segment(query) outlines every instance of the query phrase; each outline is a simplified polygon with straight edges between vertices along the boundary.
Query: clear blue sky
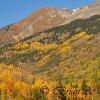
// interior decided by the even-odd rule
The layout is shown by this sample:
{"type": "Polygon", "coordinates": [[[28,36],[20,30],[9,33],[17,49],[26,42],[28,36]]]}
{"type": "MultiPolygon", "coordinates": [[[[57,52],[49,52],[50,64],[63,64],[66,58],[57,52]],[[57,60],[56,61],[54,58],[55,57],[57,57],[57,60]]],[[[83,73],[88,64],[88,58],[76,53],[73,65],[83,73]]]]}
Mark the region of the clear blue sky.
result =
{"type": "Polygon", "coordinates": [[[38,9],[42,7],[49,7],[64,8],[77,8],[88,4],[95,1],[96,0],[0,0],[0,27],[2,27],[11,23],[13,23],[20,20],[24,18],[34,10],[38,9]]]}

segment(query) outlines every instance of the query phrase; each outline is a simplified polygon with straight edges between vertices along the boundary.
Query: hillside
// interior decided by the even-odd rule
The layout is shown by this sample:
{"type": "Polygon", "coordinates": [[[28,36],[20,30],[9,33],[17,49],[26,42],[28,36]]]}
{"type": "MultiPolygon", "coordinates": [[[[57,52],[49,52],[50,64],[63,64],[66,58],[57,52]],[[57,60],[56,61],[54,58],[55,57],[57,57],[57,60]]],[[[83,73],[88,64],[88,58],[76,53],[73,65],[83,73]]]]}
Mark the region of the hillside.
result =
{"type": "MultiPolygon", "coordinates": [[[[99,66],[100,48],[100,36],[99,29],[100,25],[99,24],[99,20],[100,16],[94,16],[90,18],[83,20],[78,20],[74,21],[69,24],[61,26],[51,29],[47,30],[43,32],[44,34],[48,34],[48,36],[54,36],[56,37],[51,37],[52,40],[51,41],[49,37],[40,41],[36,41],[32,39],[34,39],[34,37],[29,38],[20,42],[13,44],[11,44],[0,49],[0,63],[8,64],[12,64],[16,66],[21,67],[24,69],[26,69],[32,73],[40,75],[40,74],[51,73],[50,75],[54,77],[55,76],[58,69],[64,71],[65,77],[67,77],[67,74],[72,72],[73,74],[75,69],[76,70],[79,72],[79,75],[83,74],[82,75],[81,77],[84,77],[84,75],[88,76],[88,74],[92,72],[92,68],[98,71],[99,66]],[[68,31],[67,28],[68,28],[70,32],[73,31],[71,32],[69,37],[66,38],[65,36],[68,35],[66,31],[68,31]],[[87,74],[86,74],[88,70],[87,69],[88,67],[91,68],[90,72],[87,74]],[[60,37],[62,34],[64,39],[60,39],[63,41],[58,40],[60,37]],[[89,26],[88,27],[86,26],[88,22],[92,24],[87,25],[89,26]],[[79,27],[80,26],[80,27],[78,31],[76,32],[77,27],[79,27]],[[81,70],[85,73],[80,73],[82,71],[79,70],[81,70]],[[74,27],[75,24],[75,28],[72,28],[74,27]],[[85,26],[84,24],[86,22],[85,26]],[[72,27],[71,24],[72,25],[74,26],[72,27]],[[80,25],[84,25],[84,26],[82,26],[80,25]],[[80,30],[84,29],[83,30],[83,31],[80,30]],[[91,63],[90,64],[90,65],[87,64],[91,63]],[[70,25],[71,27],[69,28],[70,25]],[[95,29],[94,27],[95,25],[95,29]],[[93,66],[92,64],[93,62],[93,66]]],[[[38,33],[38,34],[42,34],[43,33],[38,33]]]]}
{"type": "Polygon", "coordinates": [[[100,33],[94,34],[89,34],[85,32],[80,32],[80,33],[73,36],[62,43],[60,44],[43,44],[39,42],[26,41],[17,43],[15,44],[6,46],[1,49],[0,50],[0,63],[5,63],[0,65],[0,73],[1,71],[0,78],[0,88],[1,92],[0,93],[2,98],[16,99],[16,100],[20,99],[21,100],[34,100],[32,99],[39,100],[52,100],[55,98],[58,100],[63,100],[61,97],[63,96],[58,93],[57,95],[54,95],[52,90],[57,87],[61,84],[66,87],[66,91],[70,91],[71,92],[67,92],[66,98],[70,98],[73,100],[77,97],[78,98],[82,98],[80,99],[84,100],[88,99],[91,100],[92,95],[95,100],[99,100],[99,96],[98,92],[100,75],[100,33]],[[84,95],[83,93],[85,93],[82,88],[83,85],[82,85],[85,80],[86,80],[86,84],[92,88],[90,89],[95,89],[95,91],[91,93],[93,94],[88,94],[84,95]],[[42,86],[46,86],[50,89],[48,94],[46,95],[42,95],[40,91],[42,86]],[[76,93],[74,96],[69,93],[74,93],[76,89],[80,90],[79,94],[76,93]],[[61,83],[58,82],[60,81],[61,83]]]}

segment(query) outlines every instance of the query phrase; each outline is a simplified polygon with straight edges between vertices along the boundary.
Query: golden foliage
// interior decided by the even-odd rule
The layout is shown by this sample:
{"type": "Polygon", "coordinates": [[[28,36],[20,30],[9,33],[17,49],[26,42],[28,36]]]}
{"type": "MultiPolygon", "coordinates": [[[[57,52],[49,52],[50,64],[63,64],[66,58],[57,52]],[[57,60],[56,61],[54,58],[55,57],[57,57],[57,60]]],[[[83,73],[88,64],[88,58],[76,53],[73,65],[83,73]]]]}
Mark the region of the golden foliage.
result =
{"type": "Polygon", "coordinates": [[[29,47],[29,44],[25,42],[21,43],[17,43],[19,44],[15,45],[15,48],[21,49],[25,49],[29,47]]]}
{"type": "Polygon", "coordinates": [[[81,38],[88,39],[92,38],[94,35],[90,35],[83,31],[84,32],[80,32],[80,33],[75,35],[66,41],[72,42],[77,40],[81,38]]]}

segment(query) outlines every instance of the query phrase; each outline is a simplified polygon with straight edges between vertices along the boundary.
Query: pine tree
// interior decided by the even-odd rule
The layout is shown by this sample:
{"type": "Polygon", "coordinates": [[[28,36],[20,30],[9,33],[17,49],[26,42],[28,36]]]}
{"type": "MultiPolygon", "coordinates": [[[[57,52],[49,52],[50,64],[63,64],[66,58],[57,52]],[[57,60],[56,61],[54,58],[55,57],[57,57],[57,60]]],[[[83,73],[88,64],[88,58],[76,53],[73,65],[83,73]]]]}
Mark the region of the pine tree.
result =
{"type": "Polygon", "coordinates": [[[81,88],[84,94],[86,95],[87,94],[88,86],[86,80],[84,79],[82,83],[81,88]]]}

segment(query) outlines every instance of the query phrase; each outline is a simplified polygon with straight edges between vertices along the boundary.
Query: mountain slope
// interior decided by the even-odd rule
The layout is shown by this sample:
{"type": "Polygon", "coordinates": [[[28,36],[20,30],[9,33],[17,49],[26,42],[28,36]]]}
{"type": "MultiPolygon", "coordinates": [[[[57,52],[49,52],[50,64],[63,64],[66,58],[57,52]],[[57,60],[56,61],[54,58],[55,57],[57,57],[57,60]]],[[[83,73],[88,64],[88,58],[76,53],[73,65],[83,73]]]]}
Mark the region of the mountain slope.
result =
{"type": "Polygon", "coordinates": [[[78,19],[73,21],[68,24],[63,25],[49,29],[42,32],[36,33],[34,34],[36,35],[32,35],[28,37],[23,39],[22,41],[26,41],[24,40],[31,41],[36,41],[46,44],[56,43],[58,44],[62,43],[67,39],[73,36],[74,35],[75,35],[83,31],[87,32],[89,34],[96,34],[100,32],[100,17],[99,15],[95,15],[93,16],[88,19],[78,19]]]}
{"type": "MultiPolygon", "coordinates": [[[[100,28],[99,21],[100,16],[95,16],[88,19],[75,21],[71,22],[72,24],[68,24],[51,29],[44,31],[44,34],[48,34],[48,36],[45,41],[45,39],[41,39],[41,41],[35,41],[34,38],[36,37],[27,38],[24,40],[17,43],[2,47],[0,51],[0,62],[6,64],[13,64],[20,67],[26,68],[36,73],[39,72],[44,72],[48,70],[52,67],[56,69],[61,63],[62,68],[65,68],[66,70],[71,68],[71,69],[83,66],[82,64],[86,61],[90,60],[95,59],[95,57],[99,56],[100,52],[100,33],[99,26],[100,28]],[[68,34],[65,32],[69,30],[66,29],[72,30],[72,32],[69,37],[64,37],[68,34]],[[86,26],[88,22],[91,23],[93,23],[89,26],[84,27],[84,23],[87,23],[85,24],[86,26]],[[79,27],[81,28],[85,30],[79,30],[76,32],[77,27],[79,27]],[[74,26],[69,28],[70,25],[72,25],[74,26]],[[52,37],[50,39],[50,33],[52,37]],[[79,23],[82,25],[81,27],[79,24],[79,23]],[[61,39],[61,35],[63,35],[63,36],[61,39]],[[95,25],[95,29],[94,27],[95,25]],[[86,21],[87,20],[89,21],[86,21]],[[77,26],[78,25],[80,26],[77,26]]],[[[38,33],[39,35],[42,33],[38,33]]]]}
{"type": "Polygon", "coordinates": [[[64,9],[48,8],[42,8],[36,11],[33,11],[29,16],[22,20],[14,24],[6,26],[6,27],[0,29],[0,42],[2,42],[6,43],[19,41],[31,35],[35,35],[35,33],[43,31],[47,29],[62,25],[63,24],[71,22],[73,20],[78,19],[82,19],[91,17],[91,16],[100,14],[99,8],[100,9],[99,3],[97,4],[95,4],[92,6],[93,5],[89,6],[83,7],[76,9],[70,10],[72,9],[64,9]],[[3,34],[3,38],[2,36],[3,34]]]}
{"type": "MultiPolygon", "coordinates": [[[[10,26],[2,28],[4,33],[5,31],[5,38],[7,34],[6,31],[12,33],[8,35],[10,35],[9,38],[6,42],[11,44],[3,45],[3,43],[0,44],[0,64],[0,74],[0,98],[6,99],[27,100],[43,100],[41,99],[48,100],[52,100],[55,98],[59,99],[58,98],[59,94],[55,95],[53,94],[53,90],[60,86],[60,87],[64,86],[67,90],[69,94],[64,96],[67,98],[67,97],[72,100],[74,100],[77,98],[84,100],[89,100],[93,97],[94,100],[99,100],[100,96],[97,90],[99,89],[100,79],[100,15],[95,15],[88,18],[78,19],[75,20],[70,22],[70,23],[51,28],[41,32],[33,33],[22,38],[18,41],[14,43],[10,43],[12,40],[10,36],[13,36],[11,34],[15,34],[13,29],[13,25],[8,25],[10,26]],[[42,87],[44,86],[48,87],[50,91],[47,95],[42,95],[41,92],[41,87],[42,87]],[[89,95],[86,91],[90,86],[91,92],[89,95]],[[79,94],[75,94],[77,90],[81,91],[80,92],[79,94]],[[71,96],[70,92],[73,93],[71,96]],[[9,41],[10,38],[11,39],[11,41],[9,41]],[[85,85],[84,87],[84,83],[85,81],[85,85]],[[93,89],[96,91],[92,91],[93,89]],[[74,94],[76,95],[74,96],[72,95],[74,94]],[[85,93],[84,91],[85,88],[85,93]]],[[[62,99],[60,98],[60,100],[64,100],[62,99]]],[[[25,31],[24,28],[23,31],[25,31]]],[[[14,42],[14,38],[13,41],[14,42]]]]}

